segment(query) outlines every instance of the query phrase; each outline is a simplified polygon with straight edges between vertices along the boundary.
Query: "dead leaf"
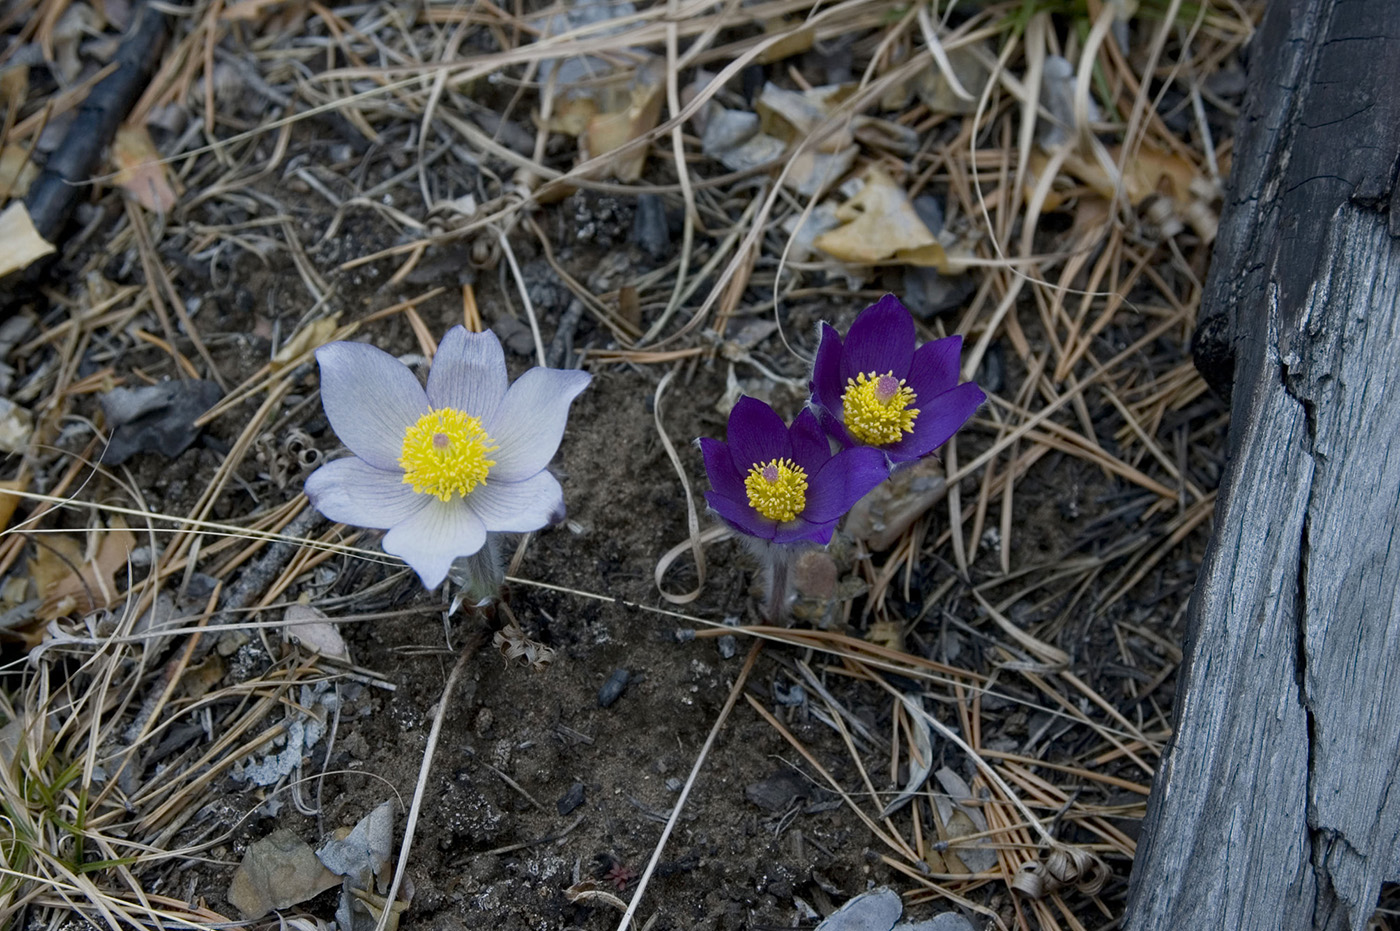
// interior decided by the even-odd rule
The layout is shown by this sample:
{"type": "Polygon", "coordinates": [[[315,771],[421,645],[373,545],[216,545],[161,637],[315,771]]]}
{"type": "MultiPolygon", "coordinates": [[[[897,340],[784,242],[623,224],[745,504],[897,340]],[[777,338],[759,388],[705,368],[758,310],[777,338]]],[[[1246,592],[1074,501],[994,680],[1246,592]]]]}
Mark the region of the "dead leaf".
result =
{"type": "Polygon", "coordinates": [[[914,89],[920,100],[934,113],[957,114],[969,114],[974,113],[990,79],[990,71],[984,63],[982,56],[971,46],[961,46],[946,50],[946,56],[953,76],[970,97],[957,95],[943,70],[932,64],[918,76],[914,89]]]}
{"type": "Polygon", "coordinates": [[[303,902],[340,883],[340,878],[322,865],[310,846],[289,829],[281,828],[264,838],[250,845],[234,875],[226,897],[247,920],[255,920],[275,910],[303,902]]]}
{"type": "Polygon", "coordinates": [[[14,201],[0,213],[0,277],[25,268],[37,260],[56,251],[54,246],[46,241],[38,232],[31,219],[26,205],[20,201],[14,201]]]}
{"type": "Polygon", "coordinates": [[[841,261],[860,264],[906,264],[936,268],[946,275],[962,270],[953,266],[941,244],[919,217],[905,192],[880,167],[872,166],[867,172],[864,185],[856,195],[837,208],[835,216],[845,224],[814,239],[815,246],[841,261]]]}
{"type": "Polygon", "coordinates": [[[178,191],[147,130],[144,125],[125,124],[118,129],[112,148],[112,159],[118,170],[115,180],[118,185],[139,204],[148,210],[161,214],[168,213],[178,200],[178,191]]]}
{"type": "Polygon", "coordinates": [[[831,153],[842,151],[853,143],[854,120],[838,121],[830,125],[824,125],[834,108],[851,95],[853,87],[845,85],[830,85],[812,88],[805,91],[790,91],[767,82],[755,105],[755,111],[759,117],[761,131],[789,144],[807,139],[819,131],[825,133],[814,147],[816,151],[831,153]]]}
{"type": "Polygon", "coordinates": [[[304,354],[317,348],[326,343],[339,327],[338,319],[340,315],[336,313],[328,317],[320,318],[309,323],[294,334],[292,338],[283,343],[271,360],[270,369],[274,372],[279,371],[300,358],[304,354]]]}
{"type": "Polygon", "coordinates": [[[222,658],[216,653],[210,653],[202,662],[186,669],[180,680],[180,693],[185,697],[198,700],[221,682],[226,672],[226,666],[222,658]]]}
{"type": "MultiPolygon", "coordinates": [[[[1120,199],[1137,208],[1153,195],[1160,199],[1148,218],[1172,234],[1171,223],[1179,230],[1183,221],[1190,224],[1204,242],[1214,241],[1218,219],[1210,204],[1217,195],[1213,187],[1188,160],[1174,153],[1148,146],[1140,146],[1124,165],[1121,146],[1113,146],[1102,156],[1086,155],[1077,150],[1068,154],[1063,163],[1062,172],[1080,182],[1096,195],[1110,201],[1120,199]]],[[[1040,177],[1048,167],[1049,157],[1041,150],[1035,150],[1029,160],[1024,195],[1029,199],[1040,177]]],[[[1057,178],[1043,204],[1042,210],[1055,210],[1077,193],[1057,178]]]]}
{"type": "Polygon", "coordinates": [[[931,457],[898,470],[887,480],[868,493],[851,508],[846,523],[846,531],[857,540],[863,541],[872,552],[882,552],[893,546],[916,520],[943,497],[946,491],[945,473],[941,463],[931,457]]]}
{"type": "Polygon", "coordinates": [[[816,33],[814,27],[802,25],[804,19],[795,15],[766,21],[763,25],[764,33],[769,36],[782,34],[782,38],[764,50],[756,59],[756,64],[767,65],[809,51],[814,45],[816,33]]]}
{"type": "Polygon", "coordinates": [[[116,602],[119,592],[112,579],[118,571],[125,573],[130,554],[135,548],[135,538],[129,530],[114,519],[110,529],[98,533],[96,546],[89,545],[87,554],[74,536],[63,534],[44,534],[35,559],[30,561],[30,573],[43,600],[35,616],[45,621],[71,614],[83,615],[116,602]]]}
{"type": "Polygon", "coordinates": [[[349,661],[348,649],[336,626],[327,622],[325,614],[316,608],[303,604],[297,603],[288,606],[284,613],[285,633],[287,637],[309,652],[332,658],[349,661]]]}
{"type": "MultiPolygon", "coordinates": [[[[621,107],[609,107],[591,117],[581,138],[586,158],[593,158],[615,150],[643,136],[658,124],[664,99],[664,72],[655,61],[636,69],[621,107]]],[[[629,182],[640,179],[647,155],[647,147],[639,147],[626,155],[619,157],[611,167],[611,172],[618,181],[629,182]]]]}
{"type": "Polygon", "coordinates": [[[28,192],[31,183],[38,174],[38,170],[30,158],[29,150],[20,144],[12,144],[0,149],[0,200],[24,197],[28,192]]]}
{"type": "Polygon", "coordinates": [[[21,500],[18,492],[23,492],[28,489],[29,479],[22,474],[20,478],[0,482],[0,531],[7,529],[21,500]]]}
{"type": "Polygon", "coordinates": [[[8,453],[21,453],[27,450],[33,433],[33,417],[29,410],[6,398],[0,398],[0,451],[8,453]]]}

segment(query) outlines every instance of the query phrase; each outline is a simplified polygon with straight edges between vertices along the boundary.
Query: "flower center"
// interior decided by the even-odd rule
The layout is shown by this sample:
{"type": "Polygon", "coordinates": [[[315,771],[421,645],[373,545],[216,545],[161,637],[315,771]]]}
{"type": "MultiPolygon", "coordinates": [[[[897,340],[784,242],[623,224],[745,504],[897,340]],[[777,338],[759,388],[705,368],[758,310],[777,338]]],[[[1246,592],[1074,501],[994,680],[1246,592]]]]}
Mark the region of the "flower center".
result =
{"type": "Polygon", "coordinates": [[[912,433],[914,422],[920,411],[909,406],[917,400],[915,394],[902,379],[894,378],[892,372],[882,375],[861,373],[855,380],[848,379],[848,386],[842,397],[843,417],[846,429],[855,438],[869,445],[886,445],[894,443],[903,438],[903,433],[912,433]]]}
{"type": "Polygon", "coordinates": [[[411,485],[416,493],[431,494],[446,502],[456,493],[465,496],[479,484],[483,484],[494,461],[486,458],[486,454],[499,448],[481,426],[480,418],[448,407],[428,413],[406,429],[399,462],[404,471],[403,483],[411,485]]]}
{"type": "Polygon", "coordinates": [[[744,480],[749,504],[764,517],[780,522],[792,521],[804,509],[807,480],[805,470],[789,459],[776,459],[752,466],[744,480]]]}

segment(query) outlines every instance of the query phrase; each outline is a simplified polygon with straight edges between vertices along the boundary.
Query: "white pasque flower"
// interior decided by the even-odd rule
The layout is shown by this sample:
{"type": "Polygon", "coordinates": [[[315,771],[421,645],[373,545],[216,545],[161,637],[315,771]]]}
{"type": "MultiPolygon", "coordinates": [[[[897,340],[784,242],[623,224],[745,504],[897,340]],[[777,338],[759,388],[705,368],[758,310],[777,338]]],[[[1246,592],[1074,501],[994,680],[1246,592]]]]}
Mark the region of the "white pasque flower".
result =
{"type": "Polygon", "coordinates": [[[590,382],[591,376],[581,371],[532,368],[509,386],[501,344],[493,333],[471,333],[459,325],[445,334],[432,365],[425,390],[409,369],[386,352],[364,343],[336,341],[318,348],[323,406],[332,429],[354,456],[326,463],[306,479],[305,490],[313,506],[330,520],[385,531],[383,550],[406,560],[430,590],[441,584],[454,560],[480,551],[489,532],[529,532],[563,519],[562,487],[546,469],[561,440],[570,403],[590,382]]]}

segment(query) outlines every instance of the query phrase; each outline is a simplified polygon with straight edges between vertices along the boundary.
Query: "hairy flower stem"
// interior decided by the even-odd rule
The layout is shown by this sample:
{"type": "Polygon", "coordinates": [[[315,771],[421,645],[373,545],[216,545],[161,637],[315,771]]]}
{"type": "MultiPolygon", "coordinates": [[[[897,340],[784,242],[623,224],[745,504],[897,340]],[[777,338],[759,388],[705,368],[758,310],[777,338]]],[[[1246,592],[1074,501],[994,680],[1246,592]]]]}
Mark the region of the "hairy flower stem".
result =
{"type": "Polygon", "coordinates": [[[769,543],[765,549],[765,571],[766,592],[764,618],[770,625],[781,626],[785,619],[791,592],[791,568],[797,554],[797,548],[790,545],[769,543]]]}
{"type": "Polygon", "coordinates": [[[505,565],[500,545],[501,533],[487,533],[485,543],[479,551],[471,555],[457,558],[450,567],[447,577],[461,589],[453,600],[451,613],[464,604],[474,607],[481,607],[498,600],[505,579],[505,565]]]}

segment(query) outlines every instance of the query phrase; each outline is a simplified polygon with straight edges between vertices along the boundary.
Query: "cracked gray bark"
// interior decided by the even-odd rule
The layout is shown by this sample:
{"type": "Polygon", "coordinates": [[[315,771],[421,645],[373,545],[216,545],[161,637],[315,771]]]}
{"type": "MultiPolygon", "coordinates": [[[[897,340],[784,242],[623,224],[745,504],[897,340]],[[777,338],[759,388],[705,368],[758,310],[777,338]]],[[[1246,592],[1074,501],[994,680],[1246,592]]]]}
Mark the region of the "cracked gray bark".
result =
{"type": "Polygon", "coordinates": [[[1175,732],[1154,784],[1131,881],[1126,929],[1362,929],[1373,911],[1381,882],[1400,879],[1400,654],[1400,296],[1400,203],[1392,196],[1400,152],[1400,4],[1390,0],[1274,0],[1251,47],[1251,96],[1237,128],[1235,163],[1196,340],[1197,363],[1213,385],[1232,392],[1231,460],[1221,485],[1215,527],[1188,614],[1188,639],[1175,712],[1175,732]]]}

